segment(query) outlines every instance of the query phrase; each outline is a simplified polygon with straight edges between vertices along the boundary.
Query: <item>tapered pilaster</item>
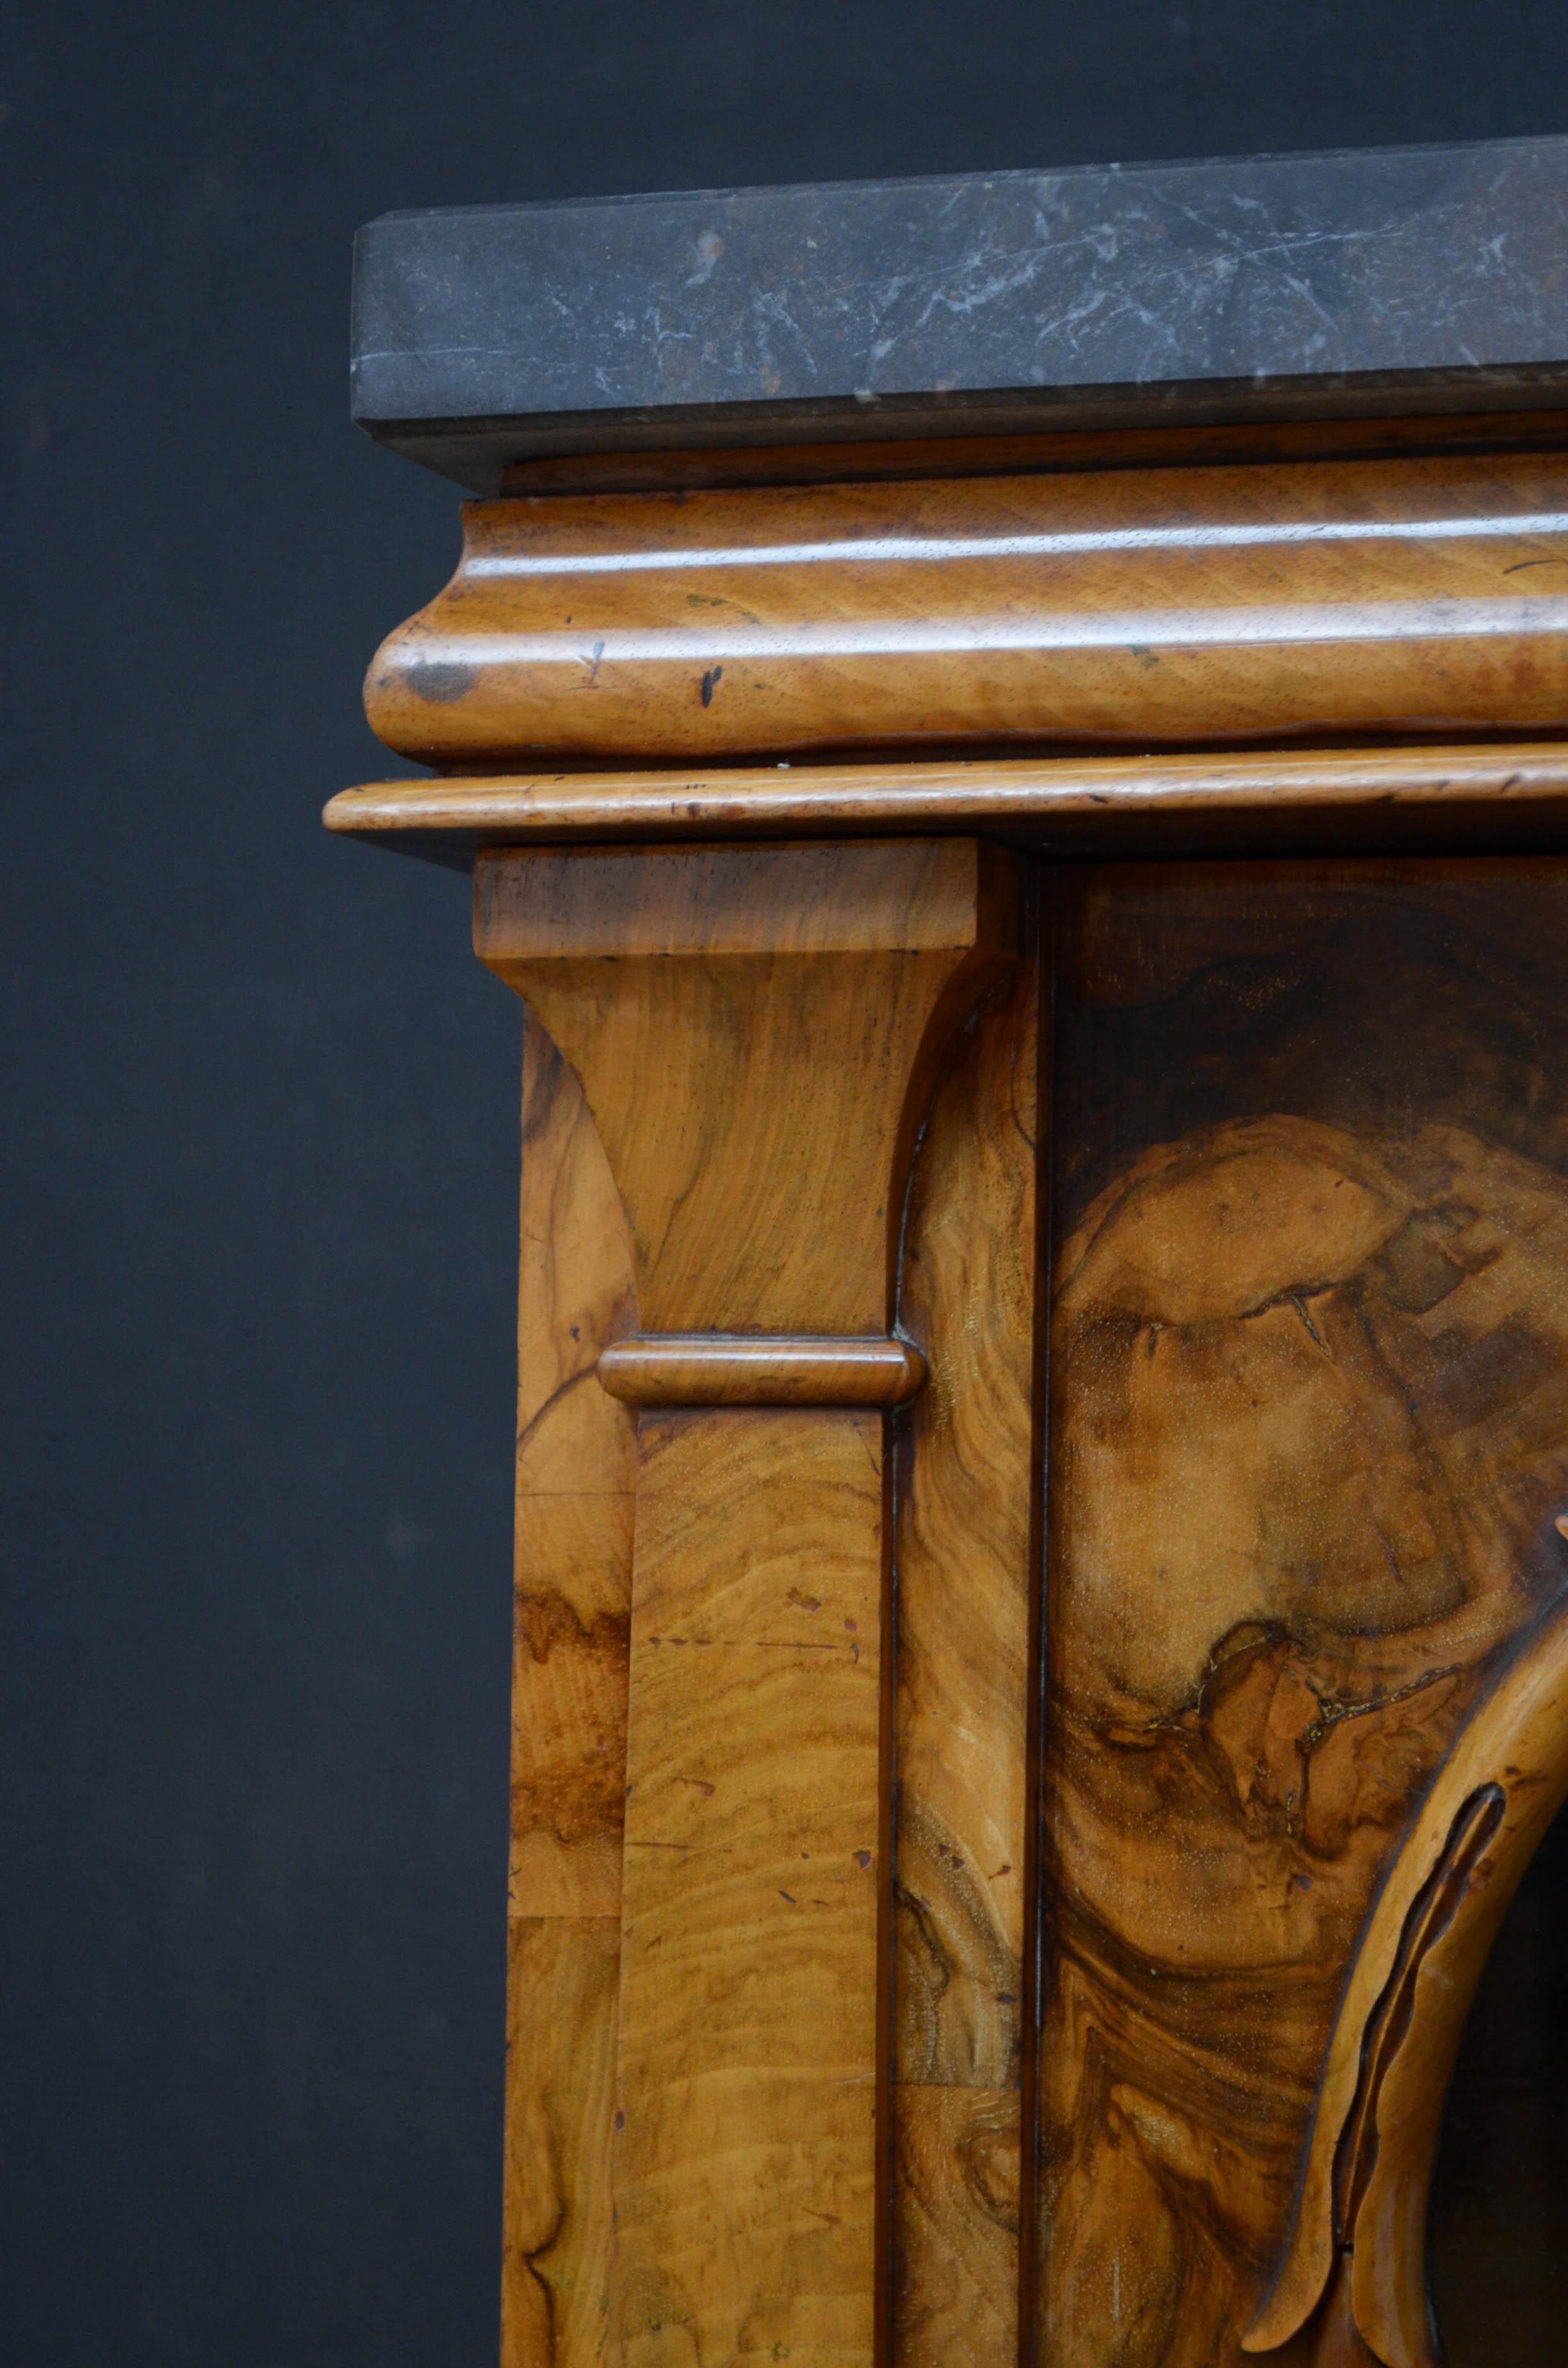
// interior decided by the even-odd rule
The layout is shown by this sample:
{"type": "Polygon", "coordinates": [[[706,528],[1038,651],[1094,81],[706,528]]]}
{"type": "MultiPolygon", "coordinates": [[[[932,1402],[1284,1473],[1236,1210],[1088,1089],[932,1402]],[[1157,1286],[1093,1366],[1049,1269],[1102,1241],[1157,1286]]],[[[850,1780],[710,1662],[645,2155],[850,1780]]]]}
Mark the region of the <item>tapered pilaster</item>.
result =
{"type": "Polygon", "coordinates": [[[884,1658],[891,1507],[882,1407],[919,1387],[921,1358],[892,1334],[904,1177],[941,1049],[1017,947],[1011,859],[972,841],[852,847],[496,855],[478,866],[475,937],[483,958],[522,994],[579,1078],[626,1215],[636,1300],[594,1386],[638,1404],[615,2101],[610,2345],[636,2368],[800,2354],[848,2368],[872,2357],[879,2286],[878,2179],[890,1722],[884,1658]]]}

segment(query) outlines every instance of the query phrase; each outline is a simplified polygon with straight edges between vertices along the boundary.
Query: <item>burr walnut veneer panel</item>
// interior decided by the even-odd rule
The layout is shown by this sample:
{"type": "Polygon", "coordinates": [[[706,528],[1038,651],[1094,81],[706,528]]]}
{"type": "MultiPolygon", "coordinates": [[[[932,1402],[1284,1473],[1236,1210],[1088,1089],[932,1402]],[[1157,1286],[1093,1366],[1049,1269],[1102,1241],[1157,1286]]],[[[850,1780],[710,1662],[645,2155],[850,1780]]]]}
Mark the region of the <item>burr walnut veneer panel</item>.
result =
{"type": "Polygon", "coordinates": [[[1051,1340],[1052,1480],[1044,1847],[1047,1991],[1040,2048],[1040,2355],[1078,2368],[1223,2368],[1251,2351],[1291,2362],[1431,2368],[1423,2240],[1427,2173],[1463,2009],[1510,1891],[1568,1782],[1568,869],[1549,863],[1171,868],[1093,871],[1067,890],[1056,1076],[1057,1271],[1051,1340]]]}
{"type": "Polygon", "coordinates": [[[631,1321],[631,1251],[619,1200],[576,1079],[537,1024],[525,1029],[518,1352],[517,1564],[503,2339],[503,2368],[597,2368],[607,2344],[611,2243],[610,2144],[619,1962],[635,1436],[631,1416],[596,1385],[597,1349],[631,1321]]]}

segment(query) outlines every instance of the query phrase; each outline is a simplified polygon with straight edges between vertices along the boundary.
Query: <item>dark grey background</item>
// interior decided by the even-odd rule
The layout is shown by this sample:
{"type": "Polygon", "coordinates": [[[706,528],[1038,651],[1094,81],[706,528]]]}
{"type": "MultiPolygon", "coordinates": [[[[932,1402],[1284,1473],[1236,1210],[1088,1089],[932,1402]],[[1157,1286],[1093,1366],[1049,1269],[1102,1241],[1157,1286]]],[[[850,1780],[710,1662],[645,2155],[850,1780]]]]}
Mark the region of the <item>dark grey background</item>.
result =
{"type": "Polygon", "coordinates": [[[346,422],[348,247],[355,224],[383,208],[657,188],[1568,131],[1562,0],[1103,0],[1089,9],[1035,0],[602,0],[595,8],[279,0],[100,6],[51,0],[12,18],[0,80],[5,163],[10,684],[5,716],[5,1601],[0,1640],[0,2353],[17,2368],[487,2368],[494,2354],[502,2044],[516,1017],[472,962],[459,879],[320,836],[318,805],[338,785],[390,770],[358,716],[358,678],[380,634],[434,591],[456,553],[455,495],[356,437],[346,422]]]}

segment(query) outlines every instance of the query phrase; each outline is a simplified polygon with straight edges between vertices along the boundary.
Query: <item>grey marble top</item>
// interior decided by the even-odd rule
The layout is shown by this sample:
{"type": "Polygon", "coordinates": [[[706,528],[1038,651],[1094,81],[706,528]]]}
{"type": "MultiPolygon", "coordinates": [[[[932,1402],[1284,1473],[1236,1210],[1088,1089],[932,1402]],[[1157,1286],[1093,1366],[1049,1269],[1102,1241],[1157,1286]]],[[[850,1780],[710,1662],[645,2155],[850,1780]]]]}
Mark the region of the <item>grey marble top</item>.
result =
{"type": "Polygon", "coordinates": [[[507,461],[545,453],[1419,410],[1505,408],[1568,402],[1568,138],[681,194],[385,214],[360,231],[355,249],[353,416],[379,439],[479,491],[494,490],[507,461]]]}

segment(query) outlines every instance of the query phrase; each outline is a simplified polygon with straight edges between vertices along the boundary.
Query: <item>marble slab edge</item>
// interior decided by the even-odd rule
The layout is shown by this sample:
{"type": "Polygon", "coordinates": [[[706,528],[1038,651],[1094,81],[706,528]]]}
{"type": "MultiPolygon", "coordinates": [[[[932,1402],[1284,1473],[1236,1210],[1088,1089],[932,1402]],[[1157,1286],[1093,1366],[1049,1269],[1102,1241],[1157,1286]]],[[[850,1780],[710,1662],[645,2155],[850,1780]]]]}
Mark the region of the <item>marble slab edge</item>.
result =
{"type": "Polygon", "coordinates": [[[1568,388],[1568,138],[712,192],[387,214],[364,228],[356,245],[353,416],[377,439],[479,492],[494,492],[508,462],[570,452],[1538,407],[1561,404],[1568,388]]]}

